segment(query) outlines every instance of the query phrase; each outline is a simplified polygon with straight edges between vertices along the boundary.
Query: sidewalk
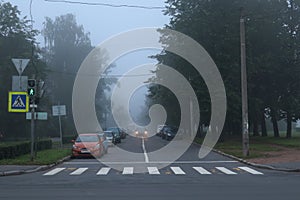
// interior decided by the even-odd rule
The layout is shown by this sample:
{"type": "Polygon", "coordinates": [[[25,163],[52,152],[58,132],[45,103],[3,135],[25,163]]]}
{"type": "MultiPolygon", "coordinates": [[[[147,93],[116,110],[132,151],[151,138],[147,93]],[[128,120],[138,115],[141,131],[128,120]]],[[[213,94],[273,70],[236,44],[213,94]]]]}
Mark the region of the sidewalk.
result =
{"type": "Polygon", "coordinates": [[[281,147],[280,151],[268,152],[265,153],[265,157],[263,158],[259,158],[247,159],[248,162],[250,162],[258,164],[269,165],[277,168],[296,169],[300,169],[300,150],[291,148],[281,147]]]}
{"type": "Polygon", "coordinates": [[[47,165],[0,165],[0,177],[2,176],[17,175],[36,172],[49,169],[53,167],[70,159],[70,156],[68,156],[60,160],[55,163],[47,165]]]}

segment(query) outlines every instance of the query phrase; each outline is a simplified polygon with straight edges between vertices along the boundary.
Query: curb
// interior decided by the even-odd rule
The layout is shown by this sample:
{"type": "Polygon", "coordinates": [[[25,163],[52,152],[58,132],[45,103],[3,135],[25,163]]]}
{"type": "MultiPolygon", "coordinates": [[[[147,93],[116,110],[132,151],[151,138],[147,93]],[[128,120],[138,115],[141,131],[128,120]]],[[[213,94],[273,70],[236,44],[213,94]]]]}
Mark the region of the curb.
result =
{"type": "Polygon", "coordinates": [[[18,170],[10,171],[0,172],[0,177],[3,176],[8,176],[17,175],[33,173],[35,172],[42,171],[49,169],[53,167],[66,161],[70,160],[71,156],[69,156],[62,158],[63,159],[57,161],[57,162],[47,165],[43,165],[38,167],[34,169],[26,170],[18,170]]]}

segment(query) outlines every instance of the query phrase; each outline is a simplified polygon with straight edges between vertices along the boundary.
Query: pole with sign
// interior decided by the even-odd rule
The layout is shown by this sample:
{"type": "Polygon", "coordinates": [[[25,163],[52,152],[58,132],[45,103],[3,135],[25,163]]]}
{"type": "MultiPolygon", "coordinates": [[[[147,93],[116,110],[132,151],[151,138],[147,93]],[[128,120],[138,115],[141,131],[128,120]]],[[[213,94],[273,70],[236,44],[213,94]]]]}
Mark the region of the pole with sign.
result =
{"type": "Polygon", "coordinates": [[[60,105],[58,102],[58,105],[52,106],[52,115],[54,116],[58,116],[59,122],[60,139],[60,141],[61,149],[63,146],[63,138],[62,129],[61,120],[61,116],[65,116],[66,114],[66,106],[64,105],[60,105]]]}

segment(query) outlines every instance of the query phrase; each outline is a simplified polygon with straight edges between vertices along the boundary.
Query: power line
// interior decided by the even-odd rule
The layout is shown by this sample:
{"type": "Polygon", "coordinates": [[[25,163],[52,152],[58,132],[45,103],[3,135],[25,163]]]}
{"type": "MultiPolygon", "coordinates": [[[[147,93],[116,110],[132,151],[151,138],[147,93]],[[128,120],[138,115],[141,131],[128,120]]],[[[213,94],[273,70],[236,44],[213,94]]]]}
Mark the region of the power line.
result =
{"type": "Polygon", "coordinates": [[[60,0],[45,0],[43,1],[54,3],[59,3],[76,4],[84,5],[95,6],[101,6],[112,7],[119,8],[123,7],[130,8],[147,9],[157,9],[161,10],[166,8],[165,7],[157,6],[146,6],[138,5],[120,4],[111,4],[107,3],[93,2],[86,2],[78,1],[60,0]]]}

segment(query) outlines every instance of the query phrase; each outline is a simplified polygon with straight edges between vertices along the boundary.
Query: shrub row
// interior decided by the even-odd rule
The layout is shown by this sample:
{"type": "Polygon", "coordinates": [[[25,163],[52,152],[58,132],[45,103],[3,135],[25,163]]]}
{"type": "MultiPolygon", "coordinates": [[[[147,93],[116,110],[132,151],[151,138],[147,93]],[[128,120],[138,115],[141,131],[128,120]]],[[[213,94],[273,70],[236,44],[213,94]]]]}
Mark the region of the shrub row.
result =
{"type": "Polygon", "coordinates": [[[67,144],[71,143],[71,140],[75,140],[77,136],[78,135],[64,135],[63,138],[63,144],[67,144]]]}
{"type": "MultiPolygon", "coordinates": [[[[23,141],[25,142],[21,142],[5,146],[0,146],[0,159],[9,159],[14,158],[18,156],[30,153],[31,147],[31,143],[28,141],[23,141]]],[[[52,147],[52,141],[49,139],[45,140],[42,140],[38,141],[36,146],[38,151],[40,150],[51,149],[52,147]]]]}

